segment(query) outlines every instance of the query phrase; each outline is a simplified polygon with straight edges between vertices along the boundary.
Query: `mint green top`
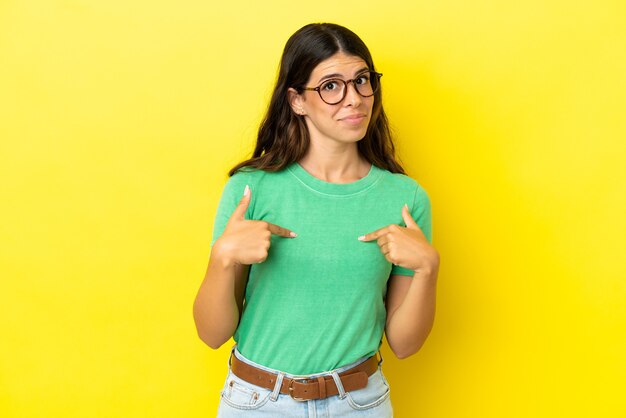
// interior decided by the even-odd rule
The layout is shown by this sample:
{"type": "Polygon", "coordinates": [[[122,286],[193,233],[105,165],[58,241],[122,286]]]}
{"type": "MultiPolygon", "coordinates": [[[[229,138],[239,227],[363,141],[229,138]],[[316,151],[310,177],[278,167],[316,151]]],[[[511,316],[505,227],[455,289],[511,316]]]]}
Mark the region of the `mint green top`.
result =
{"type": "Polygon", "coordinates": [[[357,237],[391,224],[406,226],[402,218],[402,207],[407,202],[411,214],[431,242],[431,208],[427,193],[416,181],[405,175],[390,172],[373,165],[366,176],[354,182],[342,184],[323,181],[311,175],[297,162],[280,171],[272,172],[246,168],[230,177],[224,188],[215,219],[212,243],[221,235],[229,218],[242,196],[246,185],[250,185],[252,197],[245,219],[268,221],[298,233],[297,238],[285,238],[273,235],[267,259],[261,263],[251,265],[241,320],[234,336],[240,352],[255,363],[296,375],[303,375],[328,371],[353,362],[362,357],[372,355],[379,349],[386,320],[385,297],[390,274],[413,276],[413,271],[390,263],[385,258],[376,241],[362,242],[357,237]]]}

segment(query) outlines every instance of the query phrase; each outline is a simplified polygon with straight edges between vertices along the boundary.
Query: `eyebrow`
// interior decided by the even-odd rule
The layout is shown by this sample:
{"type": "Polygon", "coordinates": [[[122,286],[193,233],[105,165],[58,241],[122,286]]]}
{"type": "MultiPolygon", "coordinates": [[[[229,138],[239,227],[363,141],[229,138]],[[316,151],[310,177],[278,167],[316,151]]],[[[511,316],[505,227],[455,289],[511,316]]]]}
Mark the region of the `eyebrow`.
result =
{"type": "MultiPolygon", "coordinates": [[[[332,73],[334,74],[330,74],[326,75],[319,79],[318,84],[327,79],[330,79],[339,78],[343,75],[338,73],[332,73]]],[[[364,67],[354,72],[355,76],[365,71],[368,71],[369,69],[368,67],[364,67]]]]}

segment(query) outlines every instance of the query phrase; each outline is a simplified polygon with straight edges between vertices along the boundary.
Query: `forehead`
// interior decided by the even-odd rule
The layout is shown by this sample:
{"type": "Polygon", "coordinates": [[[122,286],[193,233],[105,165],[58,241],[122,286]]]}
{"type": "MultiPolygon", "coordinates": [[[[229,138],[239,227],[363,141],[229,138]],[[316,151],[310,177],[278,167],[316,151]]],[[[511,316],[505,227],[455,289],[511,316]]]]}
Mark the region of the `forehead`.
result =
{"type": "Polygon", "coordinates": [[[360,57],[353,55],[349,55],[342,52],[339,52],[318,64],[311,73],[310,80],[316,81],[328,75],[334,74],[345,77],[351,77],[357,72],[368,67],[366,62],[360,57]]]}

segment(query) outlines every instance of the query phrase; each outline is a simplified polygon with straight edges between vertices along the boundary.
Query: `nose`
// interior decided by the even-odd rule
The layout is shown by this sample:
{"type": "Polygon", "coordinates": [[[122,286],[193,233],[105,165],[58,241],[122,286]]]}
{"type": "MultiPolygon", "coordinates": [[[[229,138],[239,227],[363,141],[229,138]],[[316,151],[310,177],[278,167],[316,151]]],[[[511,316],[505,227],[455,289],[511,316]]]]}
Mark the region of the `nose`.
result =
{"type": "Polygon", "coordinates": [[[356,87],[353,80],[352,82],[347,83],[346,90],[345,104],[350,105],[354,107],[358,107],[361,103],[361,95],[357,92],[356,87]]]}

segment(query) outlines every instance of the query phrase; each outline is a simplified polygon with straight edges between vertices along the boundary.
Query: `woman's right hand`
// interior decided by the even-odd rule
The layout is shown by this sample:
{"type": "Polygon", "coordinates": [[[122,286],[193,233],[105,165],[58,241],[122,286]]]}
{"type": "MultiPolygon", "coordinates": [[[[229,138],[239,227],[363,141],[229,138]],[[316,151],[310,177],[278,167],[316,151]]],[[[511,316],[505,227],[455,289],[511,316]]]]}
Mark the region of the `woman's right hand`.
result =
{"type": "Polygon", "coordinates": [[[292,238],[298,235],[287,229],[268,222],[255,220],[246,220],[245,215],[251,199],[251,189],[246,185],[243,196],[238,205],[232,213],[222,235],[214,242],[213,250],[216,254],[226,265],[231,266],[236,264],[245,265],[260,263],[266,260],[270,246],[271,233],[286,238],[292,238]]]}

